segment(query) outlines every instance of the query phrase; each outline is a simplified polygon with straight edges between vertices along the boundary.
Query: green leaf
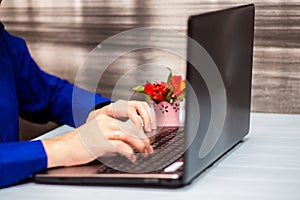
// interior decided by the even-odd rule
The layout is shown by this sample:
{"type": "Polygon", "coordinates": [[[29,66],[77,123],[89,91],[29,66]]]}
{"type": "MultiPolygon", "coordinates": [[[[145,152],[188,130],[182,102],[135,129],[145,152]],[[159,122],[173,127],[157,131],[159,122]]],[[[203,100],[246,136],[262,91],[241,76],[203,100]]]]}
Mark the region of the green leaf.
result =
{"type": "Polygon", "coordinates": [[[135,91],[137,92],[144,93],[144,86],[137,86],[131,89],[135,91]]]}
{"type": "Polygon", "coordinates": [[[167,80],[167,85],[168,83],[169,87],[171,87],[170,82],[171,79],[173,75],[172,72],[171,68],[167,67],[167,68],[170,72],[167,80]]]}
{"type": "Polygon", "coordinates": [[[165,100],[169,102],[173,94],[173,93],[170,89],[167,93],[166,97],[165,95],[165,100]]]}
{"type": "Polygon", "coordinates": [[[145,96],[150,100],[151,100],[151,96],[145,93],[145,96]]]}

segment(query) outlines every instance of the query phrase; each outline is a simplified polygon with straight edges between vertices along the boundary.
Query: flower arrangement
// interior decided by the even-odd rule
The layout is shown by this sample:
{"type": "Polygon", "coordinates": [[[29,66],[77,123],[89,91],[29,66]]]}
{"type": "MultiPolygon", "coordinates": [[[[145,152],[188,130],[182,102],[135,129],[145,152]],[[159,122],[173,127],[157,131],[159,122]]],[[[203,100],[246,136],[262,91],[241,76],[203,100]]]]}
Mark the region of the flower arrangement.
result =
{"type": "Polygon", "coordinates": [[[173,74],[171,69],[167,68],[170,72],[166,82],[156,82],[152,83],[148,82],[144,85],[134,87],[133,89],[137,92],[145,94],[151,101],[157,104],[164,101],[168,102],[172,105],[175,101],[180,100],[182,100],[185,96],[185,92],[186,84],[185,80],[182,79],[182,76],[174,75],[173,74]]]}

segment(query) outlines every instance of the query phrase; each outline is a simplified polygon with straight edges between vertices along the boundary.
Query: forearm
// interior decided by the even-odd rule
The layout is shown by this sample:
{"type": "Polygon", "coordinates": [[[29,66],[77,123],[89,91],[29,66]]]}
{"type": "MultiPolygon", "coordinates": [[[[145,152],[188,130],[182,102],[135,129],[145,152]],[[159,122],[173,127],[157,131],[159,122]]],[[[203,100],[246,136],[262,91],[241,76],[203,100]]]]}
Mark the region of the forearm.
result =
{"type": "Polygon", "coordinates": [[[44,140],[42,141],[47,157],[47,168],[62,166],[70,166],[88,163],[94,159],[86,150],[83,146],[77,133],[77,129],[75,129],[75,130],[64,135],[55,138],[44,140]]]}

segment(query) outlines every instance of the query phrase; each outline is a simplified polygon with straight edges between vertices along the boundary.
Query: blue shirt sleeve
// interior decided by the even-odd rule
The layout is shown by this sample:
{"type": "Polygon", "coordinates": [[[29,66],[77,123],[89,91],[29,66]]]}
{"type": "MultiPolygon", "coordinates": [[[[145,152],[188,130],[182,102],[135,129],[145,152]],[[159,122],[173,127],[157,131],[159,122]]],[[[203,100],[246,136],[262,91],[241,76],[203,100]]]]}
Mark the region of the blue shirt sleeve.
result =
{"type": "Polygon", "coordinates": [[[23,142],[4,143],[0,144],[0,188],[6,186],[14,184],[21,180],[26,178],[40,170],[45,169],[47,165],[47,161],[46,154],[42,145],[41,141],[25,141],[23,142]]]}
{"type": "MultiPolygon", "coordinates": [[[[80,126],[85,122],[88,114],[95,106],[100,104],[104,105],[110,103],[110,99],[102,97],[101,95],[90,92],[80,88],[66,81],[42,71],[31,57],[24,40],[11,35],[3,29],[3,25],[0,24],[1,33],[0,42],[1,46],[0,50],[1,58],[1,69],[12,70],[13,78],[6,76],[0,78],[11,79],[7,87],[10,87],[11,95],[15,95],[17,104],[14,109],[9,107],[5,108],[13,117],[17,119],[18,114],[22,117],[28,120],[41,123],[49,121],[54,121],[61,124],[67,124],[73,126],[80,126]]],[[[47,159],[45,151],[41,141],[30,141],[16,142],[16,137],[9,137],[6,135],[17,135],[18,120],[10,120],[9,122],[1,121],[0,125],[6,123],[10,126],[0,126],[6,129],[0,129],[4,143],[0,143],[0,188],[17,183],[22,180],[47,167],[47,159]]]]}
{"type": "Polygon", "coordinates": [[[66,124],[77,127],[83,124],[92,108],[98,104],[109,103],[110,99],[102,97],[102,96],[82,89],[66,81],[42,71],[31,57],[25,44],[25,42],[21,42],[20,46],[24,46],[17,53],[16,60],[20,61],[16,65],[16,73],[17,91],[19,102],[19,108],[20,116],[31,121],[42,123],[49,121],[53,121],[62,124],[66,124]]]}

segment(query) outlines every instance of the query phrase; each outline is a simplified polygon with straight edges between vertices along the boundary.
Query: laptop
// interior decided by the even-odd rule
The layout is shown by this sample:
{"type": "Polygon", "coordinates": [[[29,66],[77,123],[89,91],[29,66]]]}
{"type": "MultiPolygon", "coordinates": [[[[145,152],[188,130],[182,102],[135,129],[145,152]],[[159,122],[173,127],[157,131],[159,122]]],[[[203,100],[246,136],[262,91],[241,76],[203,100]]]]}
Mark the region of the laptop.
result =
{"type": "Polygon", "coordinates": [[[249,130],[252,70],[254,22],[254,5],[250,4],[207,13],[190,16],[188,20],[188,34],[190,38],[187,42],[187,64],[186,77],[187,83],[184,127],[159,127],[150,139],[155,150],[154,154],[147,157],[139,156],[136,162],[132,163],[120,155],[101,159],[102,163],[97,160],[89,164],[80,166],[49,169],[34,176],[34,180],[39,183],[65,184],[118,185],[173,187],[178,187],[190,184],[194,179],[208,168],[221,157],[228,152],[246,136],[249,130]]]}

